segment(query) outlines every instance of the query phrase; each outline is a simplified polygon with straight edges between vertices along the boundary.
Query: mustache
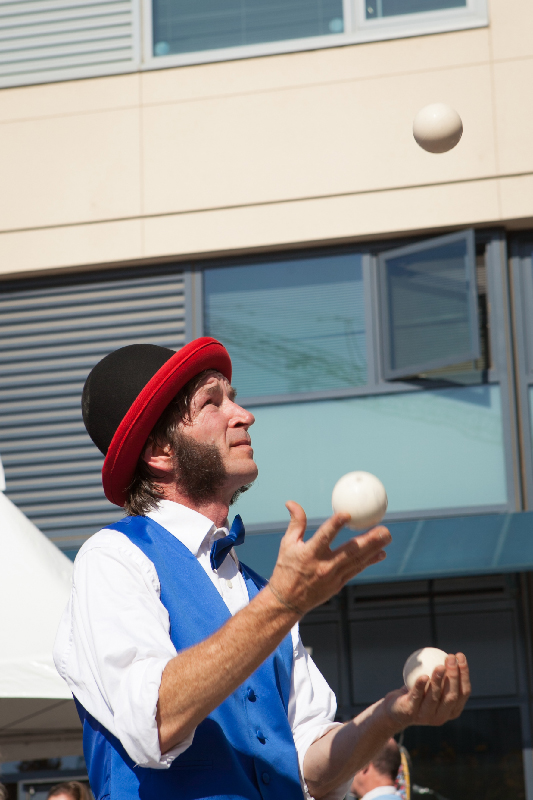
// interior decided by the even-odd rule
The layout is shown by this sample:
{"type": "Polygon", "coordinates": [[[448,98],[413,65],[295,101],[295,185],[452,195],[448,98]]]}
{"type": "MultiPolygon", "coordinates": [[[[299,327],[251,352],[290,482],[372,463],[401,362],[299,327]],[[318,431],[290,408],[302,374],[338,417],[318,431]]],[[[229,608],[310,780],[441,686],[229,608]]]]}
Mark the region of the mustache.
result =
{"type": "Polygon", "coordinates": [[[230,430],[230,439],[229,443],[231,447],[237,444],[246,444],[251,446],[251,437],[248,431],[242,429],[233,432],[233,434],[230,430]]]}

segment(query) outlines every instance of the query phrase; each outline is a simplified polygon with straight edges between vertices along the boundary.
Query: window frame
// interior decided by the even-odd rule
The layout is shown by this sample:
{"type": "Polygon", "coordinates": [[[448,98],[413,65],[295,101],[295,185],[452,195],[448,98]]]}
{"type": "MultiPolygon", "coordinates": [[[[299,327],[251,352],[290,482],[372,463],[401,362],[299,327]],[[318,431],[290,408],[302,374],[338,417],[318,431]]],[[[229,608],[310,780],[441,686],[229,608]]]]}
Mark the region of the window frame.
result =
{"type": "MultiPolygon", "coordinates": [[[[399,240],[373,241],[350,246],[325,246],[302,250],[280,250],[272,253],[214,259],[204,259],[185,264],[186,326],[186,342],[206,334],[203,324],[203,270],[210,268],[262,263],[268,259],[287,259],[352,251],[362,253],[365,300],[365,313],[367,321],[367,385],[363,387],[291,394],[249,397],[239,395],[239,403],[248,408],[344,398],[429,391],[449,387],[449,381],[419,382],[402,380],[386,381],[381,374],[379,331],[377,320],[378,303],[376,259],[380,252],[402,245],[413,244],[433,238],[416,236],[399,240]]],[[[514,376],[511,360],[511,315],[507,268],[507,248],[505,231],[501,229],[481,229],[475,231],[475,245],[484,245],[487,276],[487,294],[489,306],[489,349],[491,361],[487,374],[487,383],[500,386],[500,394],[504,466],[508,499],[505,505],[460,508],[430,509],[416,512],[417,519],[486,513],[500,513],[522,511],[521,473],[514,376]]],[[[272,533],[279,529],[273,522],[250,527],[257,533],[272,533]]],[[[394,521],[413,519],[413,512],[407,511],[388,515],[387,519],[394,521]]],[[[308,521],[317,527],[325,520],[317,519],[308,521]]]]}
{"type": "Polygon", "coordinates": [[[462,7],[378,18],[370,20],[366,19],[365,8],[367,0],[353,0],[354,6],[355,29],[360,37],[359,41],[373,41],[385,39],[408,37],[457,30],[457,26],[462,19],[464,29],[481,26],[474,21],[485,19],[488,26],[488,9],[483,0],[467,0],[466,6],[462,7]]]}
{"type": "Polygon", "coordinates": [[[480,345],[477,298],[475,236],[473,229],[458,233],[424,240],[415,244],[392,249],[381,252],[377,258],[378,296],[379,312],[376,316],[379,325],[380,341],[381,369],[384,380],[388,381],[415,376],[423,372],[468,361],[473,361],[480,357],[480,345]],[[392,356],[390,342],[392,334],[389,311],[389,293],[387,275],[387,262],[401,255],[414,254],[459,241],[465,241],[467,253],[469,324],[472,347],[468,352],[461,353],[453,362],[448,358],[434,359],[430,361],[414,363],[408,368],[394,368],[390,366],[392,356]]]}
{"type": "Polygon", "coordinates": [[[140,0],[142,7],[142,47],[143,55],[141,70],[165,69],[180,66],[218,62],[351,45],[361,43],[485,27],[489,25],[488,0],[467,0],[467,7],[402,15],[366,21],[364,11],[364,0],[343,0],[345,32],[336,34],[285,40],[163,56],[155,56],[153,52],[153,35],[152,0],[140,0]]]}
{"type": "Polygon", "coordinates": [[[513,307],[513,327],[516,355],[515,359],[517,392],[518,426],[520,433],[520,448],[523,467],[523,501],[525,510],[531,510],[533,506],[533,423],[532,414],[533,408],[530,401],[530,391],[533,385],[533,231],[512,239],[511,247],[510,270],[513,307]]]}
{"type": "MultiPolygon", "coordinates": [[[[419,236],[396,240],[376,241],[350,246],[330,246],[290,251],[282,250],[270,253],[240,257],[191,261],[185,268],[186,322],[186,342],[208,334],[204,329],[203,308],[204,304],[203,275],[204,270],[213,268],[262,263],[268,260],[284,260],[304,258],[350,252],[362,254],[362,261],[366,328],[367,366],[367,385],[308,392],[261,396],[239,396],[239,401],[248,407],[320,400],[429,390],[446,387],[450,383],[434,381],[430,385],[413,380],[386,380],[383,375],[380,354],[381,348],[379,324],[379,296],[376,263],[379,254],[399,247],[433,241],[436,237],[419,236]]],[[[490,297],[489,347],[492,358],[487,380],[488,384],[504,384],[506,375],[505,352],[502,343],[503,311],[498,300],[497,290],[502,264],[499,249],[499,231],[487,230],[475,231],[475,243],[486,245],[487,290],[490,297]]]]}

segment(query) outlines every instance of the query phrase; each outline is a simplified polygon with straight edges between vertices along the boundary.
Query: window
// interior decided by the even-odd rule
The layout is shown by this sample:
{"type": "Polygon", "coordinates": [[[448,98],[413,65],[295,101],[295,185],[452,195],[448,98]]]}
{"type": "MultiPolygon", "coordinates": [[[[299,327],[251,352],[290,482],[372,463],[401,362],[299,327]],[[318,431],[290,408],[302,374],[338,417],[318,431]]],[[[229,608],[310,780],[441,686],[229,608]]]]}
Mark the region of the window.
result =
{"type": "Polygon", "coordinates": [[[429,386],[485,383],[488,375],[488,331],[484,245],[477,260],[474,231],[467,231],[377,253],[336,251],[321,254],[220,266],[210,264],[203,270],[204,332],[226,343],[234,363],[234,381],[245,400],[277,402],[311,393],[338,396],[396,390],[391,381],[402,380],[429,386]],[[370,307],[376,324],[367,317],[370,307]]]}
{"type": "Polygon", "coordinates": [[[381,254],[378,260],[380,290],[383,372],[386,379],[412,376],[439,367],[444,367],[479,358],[480,346],[477,306],[475,245],[473,231],[444,237],[429,242],[401,248],[381,254]]]}
{"type": "Polygon", "coordinates": [[[431,11],[454,8],[463,8],[467,6],[467,0],[367,0],[365,10],[366,19],[373,19],[385,17],[391,17],[409,14],[426,13],[431,11]]]}
{"type": "Polygon", "coordinates": [[[269,530],[283,529],[284,503],[288,496],[303,504],[309,519],[325,519],[330,511],[332,487],[343,473],[362,468],[378,475],[387,488],[392,519],[514,510],[512,475],[508,468],[509,408],[502,337],[501,256],[499,239],[492,233],[468,231],[412,243],[399,249],[386,242],[353,248],[336,248],[195,265],[190,316],[199,321],[189,335],[212,335],[227,345],[234,367],[234,382],[240,401],[254,412],[253,442],[260,457],[260,477],[253,490],[239,499],[239,511],[249,526],[269,526],[269,530]],[[381,343],[387,324],[406,377],[386,376],[381,343]],[[390,302],[383,305],[378,278],[380,265],[389,279],[390,302]],[[283,458],[290,440],[291,459],[283,458]]]}
{"type": "Polygon", "coordinates": [[[274,53],[318,48],[404,36],[409,36],[483,26],[488,25],[487,0],[289,0],[273,2],[266,0],[150,0],[144,0],[145,24],[145,64],[149,68],[246,57],[274,53]]]}
{"type": "Polygon", "coordinates": [[[234,381],[244,397],[290,394],[364,386],[367,380],[364,293],[361,255],[356,253],[209,269],[204,272],[204,315],[205,333],[223,341],[230,351],[234,367],[234,381]]]}
{"type": "Polygon", "coordinates": [[[516,366],[518,397],[519,428],[522,440],[521,444],[525,478],[524,485],[524,494],[525,508],[529,510],[533,507],[533,232],[529,231],[515,236],[511,242],[512,290],[516,352],[516,366]]]}
{"type": "Polygon", "coordinates": [[[342,0],[284,0],[276,2],[268,0],[170,0],[153,0],[153,48],[155,56],[229,48],[260,43],[302,38],[342,32],[344,28],[342,0]]]}
{"type": "Polygon", "coordinates": [[[166,67],[344,45],[360,42],[484,26],[488,25],[487,0],[283,0],[139,0],[117,0],[105,3],[100,0],[53,0],[11,0],[0,4],[1,42],[0,87],[58,81],[166,67]]]}

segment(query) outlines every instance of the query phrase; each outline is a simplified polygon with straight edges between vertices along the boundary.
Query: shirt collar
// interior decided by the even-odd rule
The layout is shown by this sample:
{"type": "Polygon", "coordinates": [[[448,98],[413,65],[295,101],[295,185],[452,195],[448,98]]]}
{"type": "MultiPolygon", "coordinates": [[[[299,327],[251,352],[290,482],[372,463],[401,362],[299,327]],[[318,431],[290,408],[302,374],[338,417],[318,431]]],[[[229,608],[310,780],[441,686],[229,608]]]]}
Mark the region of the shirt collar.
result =
{"type": "Polygon", "coordinates": [[[365,794],[360,800],[373,800],[380,797],[387,796],[398,796],[398,793],[393,785],[386,786],[379,786],[365,794]]]}
{"type": "Polygon", "coordinates": [[[160,500],[156,508],[145,515],[166,529],[188,548],[193,555],[197,557],[200,549],[207,537],[219,538],[228,534],[228,528],[217,528],[212,521],[200,513],[178,503],[168,500],[160,500]]]}

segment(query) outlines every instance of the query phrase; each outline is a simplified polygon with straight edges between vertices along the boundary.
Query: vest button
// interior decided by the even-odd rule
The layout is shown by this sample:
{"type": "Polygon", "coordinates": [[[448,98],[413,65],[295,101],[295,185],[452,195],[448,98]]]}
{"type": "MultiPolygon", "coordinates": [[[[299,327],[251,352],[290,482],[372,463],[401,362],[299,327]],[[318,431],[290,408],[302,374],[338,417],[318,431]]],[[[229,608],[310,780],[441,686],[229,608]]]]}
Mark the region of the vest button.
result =
{"type": "Polygon", "coordinates": [[[257,730],[256,734],[259,741],[264,744],[266,742],[266,738],[262,732],[261,730],[257,730]]]}
{"type": "Polygon", "coordinates": [[[255,702],[256,700],[256,696],[253,689],[251,687],[247,692],[247,699],[252,702],[255,702]]]}
{"type": "Polygon", "coordinates": [[[270,782],[270,776],[268,772],[263,772],[261,777],[262,777],[263,782],[268,785],[270,782]]]}

